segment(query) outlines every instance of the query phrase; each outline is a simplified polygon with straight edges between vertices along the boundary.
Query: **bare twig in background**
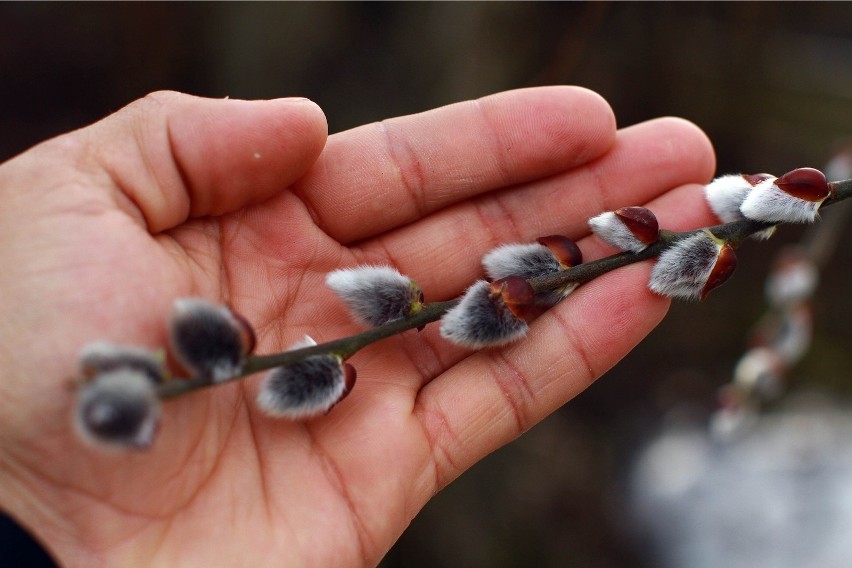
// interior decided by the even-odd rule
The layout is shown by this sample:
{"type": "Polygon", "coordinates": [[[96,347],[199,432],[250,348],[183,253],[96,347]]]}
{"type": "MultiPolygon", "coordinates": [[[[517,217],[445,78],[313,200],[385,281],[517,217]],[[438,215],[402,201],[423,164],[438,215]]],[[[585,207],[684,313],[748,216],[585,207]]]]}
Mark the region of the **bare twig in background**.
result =
{"type": "MultiPolygon", "coordinates": [[[[781,395],[787,375],[809,350],[813,329],[812,297],[818,285],[820,271],[828,265],[836,250],[847,227],[852,210],[849,203],[840,203],[819,223],[809,227],[798,244],[785,247],[777,254],[773,269],[766,279],[765,294],[770,307],[753,328],[749,347],[736,364],[732,380],[719,389],[720,406],[711,419],[711,429],[715,436],[725,439],[754,424],[763,405],[781,395]]],[[[846,148],[835,156],[826,166],[826,173],[831,176],[849,177],[852,173],[852,148],[846,148]]]]}

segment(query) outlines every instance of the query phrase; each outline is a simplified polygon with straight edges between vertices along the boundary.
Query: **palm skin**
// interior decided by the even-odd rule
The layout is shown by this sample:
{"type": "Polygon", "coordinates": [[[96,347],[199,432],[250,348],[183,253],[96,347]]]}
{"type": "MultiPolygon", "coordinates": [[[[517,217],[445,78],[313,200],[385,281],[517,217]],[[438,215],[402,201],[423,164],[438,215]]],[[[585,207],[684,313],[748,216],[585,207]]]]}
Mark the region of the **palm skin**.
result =
{"type": "Polygon", "coordinates": [[[256,410],[257,376],[166,402],[161,430],[153,447],[145,453],[107,453],[83,445],[71,429],[77,352],[85,343],[98,339],[156,347],[166,344],[165,322],[174,298],[194,295],[229,303],[256,326],[259,354],[280,351],[307,334],[322,342],[360,331],[322,281],[327,271],[361,263],[390,263],[419,282],[429,301],[453,298],[480,275],[479,258],[493,246],[560,232],[579,240],[587,259],[613,252],[587,235],[585,219],[603,210],[649,202],[666,228],[694,227],[712,220],[693,184],[707,181],[713,170],[713,152],[702,133],[682,120],[662,119],[618,131],[606,102],[582,88],[554,87],[514,91],[358,128],[328,137],[321,110],[303,99],[260,102],[206,100],[173,93],[151,95],[90,127],[45,143],[0,166],[0,260],[3,266],[0,305],[0,505],[31,530],[63,565],[75,566],[355,566],[376,564],[432,495],[481,458],[520,434],[581,391],[625,354],[661,320],[669,303],[645,290],[648,262],[622,269],[590,283],[534,323],[528,338],[505,348],[474,353],[443,342],[434,325],[380,342],[353,356],[359,380],[352,394],[326,416],[300,423],[272,420],[256,410]]]}

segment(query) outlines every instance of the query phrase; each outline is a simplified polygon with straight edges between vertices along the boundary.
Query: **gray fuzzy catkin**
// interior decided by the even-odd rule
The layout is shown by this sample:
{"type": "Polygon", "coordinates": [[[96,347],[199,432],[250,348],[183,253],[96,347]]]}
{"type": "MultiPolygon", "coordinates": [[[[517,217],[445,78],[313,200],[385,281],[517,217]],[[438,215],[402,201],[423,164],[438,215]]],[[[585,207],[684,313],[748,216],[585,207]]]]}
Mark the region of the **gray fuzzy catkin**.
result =
{"type": "Polygon", "coordinates": [[[529,243],[525,244],[507,244],[499,246],[488,253],[482,258],[482,263],[489,278],[493,280],[501,279],[512,275],[516,275],[526,279],[534,278],[559,271],[561,267],[559,261],[547,247],[538,243],[529,243]]]}
{"type": "Polygon", "coordinates": [[[691,236],[678,241],[660,255],[653,268],[648,287],[654,292],[666,296],[687,300],[698,300],[715,264],[722,246],[708,232],[702,231],[691,236]]]}
{"type": "Polygon", "coordinates": [[[91,445],[106,448],[147,448],[153,441],[160,415],[160,402],[156,395],[155,385],[143,371],[128,368],[111,370],[97,375],[81,387],[78,397],[75,415],[75,429],[82,439],[91,445]]]}
{"type": "Polygon", "coordinates": [[[340,358],[332,355],[316,355],[286,366],[275,368],[264,378],[257,400],[259,407],[269,415],[282,418],[299,419],[327,412],[343,396],[345,389],[345,375],[340,358]]]}
{"type": "Polygon", "coordinates": [[[529,329],[527,323],[513,315],[505,305],[500,297],[492,295],[490,284],[485,281],[477,281],[466,291],[459,304],[445,314],[441,320],[440,330],[442,337],[454,343],[474,349],[505,344],[523,337],[529,329]]]}
{"type": "Polygon", "coordinates": [[[345,303],[356,320],[369,326],[378,326],[407,317],[415,303],[420,301],[420,288],[409,278],[402,275],[395,269],[385,266],[360,266],[355,268],[335,270],[326,276],[326,283],[345,303]]]}
{"type": "Polygon", "coordinates": [[[175,355],[182,364],[197,375],[218,382],[228,379],[239,373],[247,353],[242,325],[227,307],[213,304],[199,298],[182,298],[175,301],[170,324],[170,339],[175,355]]]}
{"type": "Polygon", "coordinates": [[[645,249],[648,245],[637,238],[613,211],[602,213],[588,220],[588,224],[594,233],[603,241],[620,250],[638,253],[645,249]]]}
{"type": "Polygon", "coordinates": [[[796,223],[811,223],[815,221],[817,213],[822,201],[813,202],[798,198],[786,192],[776,185],[774,180],[770,179],[762,182],[755,186],[742,203],[740,210],[743,215],[752,220],[775,223],[779,222],[796,223]]]}
{"type": "Polygon", "coordinates": [[[718,219],[724,223],[736,221],[743,218],[740,208],[746,197],[752,189],[752,186],[742,174],[731,174],[718,177],[705,186],[705,195],[708,203],[718,219]]]}
{"type": "MultiPolygon", "coordinates": [[[[267,414],[274,417],[296,420],[325,413],[344,396],[346,389],[346,376],[341,357],[329,354],[310,356],[292,364],[273,369],[263,379],[257,399],[258,406],[267,414]]],[[[289,347],[288,351],[317,345],[315,340],[306,334],[303,340],[289,347]]]]}

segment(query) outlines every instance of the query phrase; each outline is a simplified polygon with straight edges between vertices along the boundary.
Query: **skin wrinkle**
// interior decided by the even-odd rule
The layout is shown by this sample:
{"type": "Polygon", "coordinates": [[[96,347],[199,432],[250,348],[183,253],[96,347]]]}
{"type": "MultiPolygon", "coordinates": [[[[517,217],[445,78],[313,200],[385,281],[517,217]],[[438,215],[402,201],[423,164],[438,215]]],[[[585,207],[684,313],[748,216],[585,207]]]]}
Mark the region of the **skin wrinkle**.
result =
{"type": "MultiPolygon", "coordinates": [[[[168,114],[164,114],[164,129],[166,138],[169,161],[173,168],[179,182],[177,195],[183,196],[185,201],[184,212],[181,216],[181,221],[187,219],[202,193],[195,190],[183,165],[178,157],[177,146],[173,129],[168,114]]],[[[146,101],[150,104],[163,105],[161,98],[171,98],[172,93],[159,92],[146,96],[141,102],[146,101]]],[[[164,190],[172,189],[172,184],[159,183],[161,181],[149,162],[150,157],[147,152],[140,152],[148,169],[152,173],[154,178],[164,190]]],[[[147,148],[139,141],[139,149],[147,148]]],[[[132,130],[136,132],[141,132],[142,128],[132,130]]]]}
{"type": "Polygon", "coordinates": [[[434,472],[434,485],[433,492],[436,493],[445,487],[460,475],[464,470],[453,458],[453,452],[449,450],[449,441],[459,448],[463,447],[460,437],[451,427],[445,412],[439,406],[429,409],[424,406],[422,397],[418,395],[416,399],[413,413],[421,426],[430,449],[431,462],[434,472]]]}
{"type": "MultiPolygon", "coordinates": [[[[240,257],[226,256],[223,251],[231,249],[227,245],[236,239],[237,234],[243,232],[243,217],[247,214],[243,212],[240,216],[222,221],[222,232],[231,234],[228,238],[220,240],[223,266],[230,265],[237,267],[241,262],[246,264],[253,254],[270,259],[270,263],[260,262],[256,265],[263,267],[265,285],[255,287],[263,290],[263,294],[269,294],[275,297],[275,301],[270,303],[275,308],[256,314],[252,314],[251,322],[257,335],[259,345],[265,344],[261,340],[266,331],[280,328],[280,321],[290,306],[294,305],[302,292],[305,278],[309,275],[307,268],[315,264],[319,245],[315,243],[309,259],[301,265],[296,266],[297,270],[291,270],[288,265],[288,274],[295,274],[299,277],[294,286],[289,282],[283,291],[280,283],[282,278],[276,265],[281,262],[280,258],[270,255],[268,251],[259,247],[266,243],[259,242],[252,246],[252,253],[248,253],[240,257]]],[[[236,290],[232,281],[235,276],[227,271],[227,293],[225,297],[233,306],[245,296],[236,290]]],[[[286,344],[279,341],[279,345],[286,344]]],[[[284,337],[279,335],[279,340],[284,337]]]]}
{"type": "MultiPolygon", "coordinates": [[[[217,218],[210,223],[215,230],[215,239],[218,243],[218,247],[212,247],[214,251],[218,249],[218,254],[216,260],[219,266],[218,281],[221,301],[226,304],[233,305],[232,288],[232,277],[230,273],[229,267],[233,263],[229,262],[230,256],[228,252],[231,248],[227,245],[234,239],[228,237],[225,222],[222,218],[217,218]]],[[[237,227],[234,231],[234,238],[239,232],[239,226],[235,223],[237,227]]]]}
{"type": "MultiPolygon", "coordinates": [[[[199,281],[210,279],[217,285],[223,284],[221,267],[214,271],[213,268],[221,264],[223,253],[215,254],[211,247],[193,247],[184,239],[169,235],[170,240],[175,243],[175,257],[180,256],[184,264],[189,267],[189,289],[183,294],[190,295],[200,295],[205,288],[199,281]]],[[[207,223],[181,227],[182,232],[195,231],[201,234],[204,239],[211,238],[219,241],[220,229],[216,220],[206,220],[207,223]],[[211,235],[208,223],[212,226],[216,235],[211,235]]],[[[166,233],[161,233],[152,237],[158,240],[166,233]]]]}
{"type": "MultiPolygon", "coordinates": [[[[419,390],[424,385],[428,383],[433,377],[433,372],[429,369],[425,369],[415,361],[420,358],[415,351],[419,345],[416,343],[412,344],[407,338],[406,334],[399,336],[398,344],[406,359],[410,363],[410,367],[413,373],[416,373],[417,378],[415,390],[419,390]]],[[[386,384],[395,385],[401,384],[405,386],[409,383],[398,382],[396,379],[392,381],[382,381],[386,384]]],[[[417,342],[421,341],[418,335],[417,342]]],[[[378,354],[376,358],[382,357],[378,354]]]]}
{"type": "MultiPolygon", "coordinates": [[[[186,453],[186,456],[180,466],[175,468],[174,475],[163,481],[167,483],[175,482],[177,478],[184,476],[186,471],[196,464],[204,464],[205,460],[198,454],[202,452],[200,440],[203,435],[203,430],[198,430],[198,439],[191,445],[192,451],[186,453]]],[[[217,457],[209,468],[206,474],[202,476],[202,483],[198,485],[203,485],[205,480],[210,478],[218,460],[218,456],[223,454],[227,439],[230,437],[234,427],[235,419],[231,419],[221,446],[215,453],[217,457]]],[[[177,511],[188,508],[197,496],[198,490],[196,489],[184,502],[177,507],[177,511]]],[[[208,411],[201,423],[208,423],[210,411],[208,411]]]]}
{"type": "Polygon", "coordinates": [[[417,335],[402,335],[402,341],[403,349],[412,366],[416,371],[420,377],[420,381],[416,388],[417,394],[427,384],[442,372],[447,366],[442,359],[440,351],[432,339],[426,334],[418,331],[417,335]],[[417,347],[421,347],[421,351],[417,352],[417,347]],[[436,360],[438,365],[433,364],[436,360]]]}
{"type": "MultiPolygon", "coordinates": [[[[589,178],[588,182],[576,184],[590,189],[583,192],[583,201],[594,199],[595,206],[591,208],[589,217],[597,213],[610,210],[627,205],[620,199],[613,199],[614,193],[618,188],[602,181],[608,176],[602,175],[602,170],[616,170],[624,158],[619,152],[627,152],[624,148],[624,134],[620,134],[616,139],[616,143],[608,153],[586,164],[574,173],[580,173],[589,178]]],[[[670,187],[680,186],[691,182],[704,183],[704,174],[697,179],[679,179],[669,183],[670,187]]],[[[658,125],[667,124],[671,127],[685,123],[679,119],[664,118],[651,121],[658,125]]],[[[648,123],[630,127],[628,137],[636,136],[635,131],[649,129],[648,123]]],[[[663,168],[674,160],[666,158],[659,161],[658,168],[663,168]]],[[[632,146],[634,142],[626,142],[632,146]]]]}
{"type": "Polygon", "coordinates": [[[519,226],[515,219],[512,208],[507,206],[502,198],[502,192],[498,192],[492,196],[492,201],[495,207],[498,211],[501,218],[505,220],[509,228],[508,234],[512,242],[518,242],[522,240],[522,232],[519,228],[519,226]]]}
{"type": "MultiPolygon", "coordinates": [[[[173,208],[169,201],[168,193],[176,188],[169,175],[164,180],[152,162],[148,151],[140,151],[138,155],[142,161],[146,174],[155,182],[150,186],[159,188],[157,194],[160,198],[157,204],[143,207],[137,201],[137,206],[145,218],[148,231],[152,235],[160,232],[166,228],[157,226],[155,222],[156,213],[163,213],[164,208],[173,208]],[[155,215],[145,214],[152,209],[155,211],[155,215]]],[[[174,191],[175,195],[184,197],[183,202],[183,212],[175,223],[186,219],[191,207],[190,195],[192,191],[192,187],[182,167],[177,158],[176,149],[170,125],[166,115],[163,124],[167,146],[168,165],[172,166],[180,184],[177,188],[185,188],[187,191],[174,191]]],[[[116,187],[121,188],[125,194],[135,201],[139,195],[147,195],[150,199],[151,191],[144,192],[132,185],[125,183],[117,183],[116,187]]],[[[143,125],[138,125],[130,130],[138,148],[143,149],[148,148],[143,134],[144,130],[143,125]]],[[[150,95],[140,101],[138,105],[149,104],[153,100],[150,95]]],[[[119,182],[126,181],[120,178],[119,182]]]]}
{"type": "Polygon", "coordinates": [[[535,395],[529,383],[529,379],[521,372],[519,368],[510,361],[503,350],[494,350],[493,355],[500,367],[504,367],[509,373],[499,372],[498,365],[489,360],[489,367],[492,371],[494,379],[515,417],[519,435],[528,430],[533,422],[528,408],[535,404],[535,395]]]}
{"type": "MultiPolygon", "coordinates": [[[[187,514],[192,507],[204,492],[207,486],[211,484],[222,466],[222,457],[227,453],[229,445],[233,443],[234,432],[240,413],[237,409],[232,416],[219,448],[214,452],[215,456],[207,472],[195,486],[194,490],[182,504],[169,513],[167,528],[178,521],[181,513],[187,514]]],[[[236,389],[238,394],[233,404],[237,407],[246,408],[246,400],[244,394],[245,385],[241,385],[241,389],[236,389]]],[[[189,454],[191,456],[200,451],[198,443],[193,444],[194,451],[189,454]]],[[[185,463],[199,463],[194,460],[189,460],[185,463]]],[[[164,530],[165,535],[171,531],[164,530]]]]}
{"type": "Polygon", "coordinates": [[[494,232],[488,220],[485,209],[485,204],[478,200],[472,203],[473,207],[473,211],[479,224],[484,230],[487,237],[488,246],[484,248],[491,250],[503,242],[503,238],[494,232]]]}
{"type": "Polygon", "coordinates": [[[116,200],[121,210],[127,212],[131,218],[147,231],[149,231],[148,220],[141,205],[135,197],[135,192],[122,191],[120,188],[124,187],[121,177],[109,160],[98,157],[100,167],[107,177],[109,181],[116,189],[116,193],[124,197],[120,201],[116,200]],[[129,204],[131,207],[122,207],[122,204],[129,204]]]}
{"type": "MultiPolygon", "coordinates": [[[[577,211],[577,217],[583,219],[570,227],[561,227],[548,221],[547,233],[558,232],[574,238],[590,233],[585,219],[601,212],[609,204],[620,206],[628,204],[622,199],[615,201],[611,192],[622,190],[626,181],[613,173],[626,160],[635,161],[639,152],[637,138],[644,136],[648,129],[648,125],[632,126],[628,136],[620,134],[618,144],[609,151],[617,154],[604,156],[574,169],[519,188],[504,189],[501,193],[504,202],[508,202],[512,211],[529,208],[523,204],[533,202],[550,203],[554,209],[577,211]],[[548,194],[540,195],[541,189],[551,189],[556,192],[549,201],[545,201],[548,194]],[[601,181],[614,176],[619,180],[609,184],[601,181]]],[[[451,231],[457,216],[475,214],[471,211],[480,202],[488,203],[495,195],[488,194],[445,209],[435,214],[435,221],[444,225],[444,232],[438,238],[437,248],[447,248],[453,241],[443,240],[446,232],[451,231]]],[[[384,241],[385,246],[399,248],[404,235],[400,232],[388,232],[375,239],[384,241]]],[[[634,192],[639,195],[629,200],[631,205],[646,201],[652,194],[653,188],[646,188],[644,183],[638,182],[644,187],[634,192]]],[[[412,249],[409,264],[416,267],[427,260],[432,261],[427,254],[412,249]]],[[[523,242],[541,235],[543,231],[532,232],[530,220],[519,218],[516,222],[531,233],[528,238],[517,239],[523,242]]],[[[674,187],[691,180],[692,176],[675,175],[661,185],[674,187]]],[[[545,220],[557,216],[546,210],[540,213],[545,220]]],[[[455,270],[452,277],[459,278],[468,271],[455,270]]],[[[468,283],[476,276],[472,273],[464,278],[468,283]]],[[[374,242],[365,242],[362,247],[375,247],[374,242]]],[[[408,227],[417,234],[419,230],[415,224],[408,227]]],[[[651,165],[643,165],[643,171],[651,169],[651,165]]],[[[643,164],[647,163],[648,159],[642,158],[643,164]]],[[[405,272],[406,266],[398,267],[405,272]]]]}
{"type": "Polygon", "coordinates": [[[488,132],[488,140],[491,141],[492,153],[498,157],[495,162],[499,170],[499,186],[506,186],[512,183],[512,178],[508,163],[507,150],[511,150],[511,145],[504,144],[499,135],[483,103],[483,98],[472,100],[473,106],[477,111],[488,132]]]}
{"type": "MultiPolygon", "coordinates": [[[[101,543],[86,550],[88,554],[104,552],[115,547],[122,542],[132,539],[145,530],[144,523],[152,521],[161,522],[167,519],[170,513],[166,513],[161,516],[145,514],[127,509],[81,488],[68,485],[60,481],[52,479],[35,468],[27,467],[27,475],[42,482],[41,483],[52,487],[53,491],[63,493],[69,496],[69,500],[74,500],[77,504],[73,509],[92,508],[100,508],[101,512],[94,514],[90,513],[85,516],[91,521],[103,515],[110,516],[102,510],[111,511],[123,517],[142,521],[137,528],[131,529],[127,534],[120,536],[116,542],[101,543]],[[80,502],[89,502],[88,507],[80,502]]],[[[56,529],[60,534],[77,535],[94,532],[97,527],[60,522],[53,522],[54,526],[64,528],[56,529]],[[78,530],[71,530],[76,526],[78,530]]],[[[67,518],[62,513],[49,506],[44,506],[43,510],[52,512],[64,522],[67,518]]],[[[78,536],[73,538],[78,542],[88,540],[78,536]]],[[[31,491],[28,495],[35,496],[41,494],[37,491],[31,491]]],[[[27,482],[23,485],[35,487],[36,484],[27,482]]]]}
{"type": "Polygon", "coordinates": [[[382,240],[378,242],[381,249],[381,255],[385,260],[380,264],[386,264],[392,267],[396,267],[400,266],[394,255],[391,251],[382,240]]]}
{"type": "MultiPolygon", "coordinates": [[[[590,199],[594,199],[594,206],[589,210],[592,212],[588,217],[594,216],[597,213],[610,210],[616,207],[624,206],[621,200],[617,200],[613,198],[613,188],[602,180],[606,177],[600,174],[602,169],[614,169],[612,162],[613,157],[610,155],[601,157],[588,163],[581,169],[581,173],[588,177],[589,181],[582,184],[587,190],[583,192],[583,200],[587,203],[590,199]]],[[[614,153],[619,151],[618,145],[624,142],[617,141],[612,151],[614,153]]],[[[589,233],[587,225],[585,234],[589,233]]]]}
{"type": "MultiPolygon", "coordinates": [[[[134,512],[115,506],[110,502],[94,495],[83,492],[82,493],[99,504],[109,506],[127,516],[160,521],[167,521],[167,526],[161,530],[163,535],[169,534],[168,527],[177,520],[181,512],[189,510],[208,484],[212,482],[220,465],[221,457],[226,451],[229,441],[232,437],[238,413],[234,412],[226,433],[219,448],[215,453],[216,458],[212,461],[207,473],[203,475],[199,483],[195,485],[195,490],[180,504],[164,514],[163,517],[134,512]]],[[[194,451],[187,454],[187,458],[182,466],[175,469],[175,475],[178,476],[185,472],[188,464],[210,460],[196,460],[197,453],[202,450],[197,443],[192,445],[194,451]]],[[[245,400],[239,397],[235,400],[234,405],[245,404],[245,400]]],[[[115,548],[116,544],[104,545],[104,551],[107,547],[115,548]]],[[[160,541],[165,541],[167,537],[163,536],[160,541]]]]}
{"type": "MultiPolygon", "coordinates": [[[[592,101],[589,93],[581,94],[570,88],[570,97],[579,97],[578,103],[570,108],[589,113],[594,117],[588,128],[566,123],[565,112],[558,109],[551,111],[542,105],[543,120],[533,113],[541,101],[533,99],[533,109],[524,106],[514,97],[484,97],[481,102],[471,101],[453,104],[442,110],[452,117],[462,112],[467,123],[476,122],[476,116],[483,116],[482,125],[474,134],[478,136],[477,148],[486,146],[487,142],[495,138],[483,130],[495,130],[498,124],[506,133],[505,138],[523,136],[534,130],[535,144],[542,147],[538,158],[532,162],[526,147],[519,148],[520,142],[495,140],[492,147],[499,149],[486,152],[487,164],[474,170],[425,172],[431,176],[424,180],[425,190],[437,194],[425,205],[430,205],[429,214],[457,203],[461,197],[468,197],[502,186],[524,183],[554,174],[576,166],[581,162],[606,152],[611,144],[612,135],[609,128],[601,127],[606,133],[589,133],[590,140],[576,140],[578,131],[585,134],[600,123],[603,101],[592,101]],[[551,140],[542,141],[542,129],[551,140]],[[446,180],[439,184],[441,174],[446,180]],[[482,173],[483,169],[491,170],[486,174],[482,173]],[[521,123],[513,128],[511,123],[521,123]],[[496,156],[502,156],[497,164],[496,156]],[[518,172],[515,176],[509,175],[514,171],[518,172]]],[[[335,206],[317,191],[336,173],[326,158],[308,177],[308,182],[296,186],[296,191],[310,202],[320,216],[331,213],[323,210],[335,206]],[[314,182],[313,192],[306,183],[314,182]]],[[[375,235],[343,227],[331,228],[321,218],[317,225],[339,236],[344,243],[349,244],[375,235]],[[361,236],[346,237],[350,232],[361,236]]],[[[354,136],[361,144],[369,133],[375,131],[365,126],[340,135],[340,144],[354,136]]],[[[400,121],[406,133],[414,114],[400,121]]],[[[329,142],[330,153],[335,155],[339,146],[336,142],[329,142]]],[[[412,219],[394,219],[397,226],[408,224],[412,219]]],[[[615,123],[608,108],[606,121],[610,127],[615,123]]],[[[326,188],[331,195],[337,194],[336,188],[326,188]]],[[[385,145],[381,139],[372,143],[385,145]]]]}
{"type": "MultiPolygon", "coordinates": [[[[305,208],[314,226],[320,230],[325,235],[330,236],[329,228],[324,222],[322,217],[311,200],[304,195],[304,191],[300,191],[300,184],[298,180],[288,189],[305,208]]],[[[328,177],[328,165],[327,161],[322,161],[321,165],[322,169],[322,173],[324,177],[328,177]]]]}
{"type": "Polygon", "coordinates": [[[594,383],[602,373],[595,369],[590,355],[587,349],[585,342],[579,341],[580,335],[579,331],[566,317],[562,310],[557,309],[549,310],[561,330],[562,335],[566,337],[565,343],[574,347],[573,351],[577,354],[581,361],[583,370],[586,374],[583,382],[584,388],[594,383]]]}
{"type": "Polygon", "coordinates": [[[377,549],[373,542],[366,525],[348,491],[346,481],[337,463],[320,443],[309,421],[304,425],[310,441],[311,451],[322,463],[327,482],[336,492],[342,502],[346,505],[353,529],[356,533],[360,558],[367,564],[372,555],[367,552],[377,549]]]}
{"type": "Polygon", "coordinates": [[[420,158],[416,154],[405,136],[397,137],[393,134],[394,129],[391,121],[381,121],[375,124],[382,134],[387,155],[389,156],[400,182],[410,197],[414,208],[417,220],[424,217],[428,210],[424,189],[425,179],[420,158]],[[402,151],[406,157],[404,161],[398,154],[398,150],[402,151]]]}
{"type": "Polygon", "coordinates": [[[587,199],[589,195],[594,196],[595,204],[594,211],[606,211],[610,209],[609,205],[613,202],[608,185],[604,183],[600,174],[600,161],[604,159],[603,157],[586,165],[584,168],[591,180],[591,191],[584,192],[587,199]]]}
{"type": "Polygon", "coordinates": [[[257,413],[252,412],[246,407],[245,407],[249,432],[253,442],[253,451],[257,464],[258,476],[260,481],[261,497],[268,522],[272,525],[272,520],[274,516],[270,503],[270,488],[265,469],[262,454],[264,453],[260,449],[262,445],[258,436],[257,427],[255,423],[257,413]]]}
{"type": "MultiPolygon", "coordinates": [[[[431,437],[432,431],[426,427],[422,413],[418,413],[416,404],[418,399],[415,397],[415,406],[412,413],[412,417],[419,426],[423,437],[426,441],[429,452],[428,457],[418,477],[422,478],[428,469],[431,480],[431,486],[427,492],[426,501],[439,492],[442,485],[442,469],[438,462],[438,459],[436,454],[439,448],[435,440],[431,437]]],[[[414,518],[422,508],[421,503],[416,500],[413,502],[412,513],[410,518],[414,518]]]]}
{"type": "MultiPolygon", "coordinates": [[[[29,467],[22,461],[15,458],[14,451],[10,445],[10,451],[6,452],[0,461],[0,466],[6,475],[3,486],[10,486],[5,481],[11,479],[20,487],[36,487],[35,481],[42,479],[51,482],[48,475],[29,467]]],[[[51,506],[50,497],[41,498],[44,494],[34,490],[30,491],[14,491],[13,494],[20,500],[22,496],[28,501],[35,504],[38,510],[35,516],[52,526],[56,532],[62,534],[65,526],[65,518],[55,507],[51,506]]],[[[69,530],[64,532],[74,532],[69,530]]]]}

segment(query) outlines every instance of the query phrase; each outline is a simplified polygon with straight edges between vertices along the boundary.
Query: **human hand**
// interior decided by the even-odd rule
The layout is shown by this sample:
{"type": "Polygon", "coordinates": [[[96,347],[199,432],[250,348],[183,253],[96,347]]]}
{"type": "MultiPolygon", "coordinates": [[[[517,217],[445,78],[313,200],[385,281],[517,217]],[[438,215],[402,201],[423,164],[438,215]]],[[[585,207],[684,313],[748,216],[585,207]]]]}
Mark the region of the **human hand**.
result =
{"type": "Polygon", "coordinates": [[[165,322],[175,297],[197,296],[228,303],[256,326],[259,354],[280,351],[307,334],[323,342],[358,331],[322,280],[331,269],[366,263],[389,263],[419,282],[430,302],[455,297],[480,274],[479,258],[496,245],[560,233],[578,240],[587,260],[611,252],[588,234],[586,219],[602,210],[649,203],[665,228],[697,227],[713,220],[694,184],[706,182],[714,171],[713,151],[702,133],[684,121],[663,118],[616,132],[611,110],[597,95],[578,88],[556,87],[514,91],[362,127],[328,137],[322,111],[304,99],[257,102],[203,99],[172,93],[150,95],[95,125],[46,142],[0,166],[0,369],[0,505],[32,531],[63,564],[92,566],[221,565],[375,565],[429,498],[482,457],[519,435],[588,386],[643,338],[664,315],[669,302],[647,291],[648,262],[629,266],[592,281],[534,322],[526,339],[504,348],[470,352],[441,340],[435,325],[385,340],[354,356],[359,381],[353,392],[326,416],[300,423],[272,420],[256,410],[257,376],[209,389],[164,404],[161,435],[145,453],[101,453],[78,442],[70,426],[75,394],[68,387],[81,346],[98,339],[156,347],[166,344],[165,322]]]}

